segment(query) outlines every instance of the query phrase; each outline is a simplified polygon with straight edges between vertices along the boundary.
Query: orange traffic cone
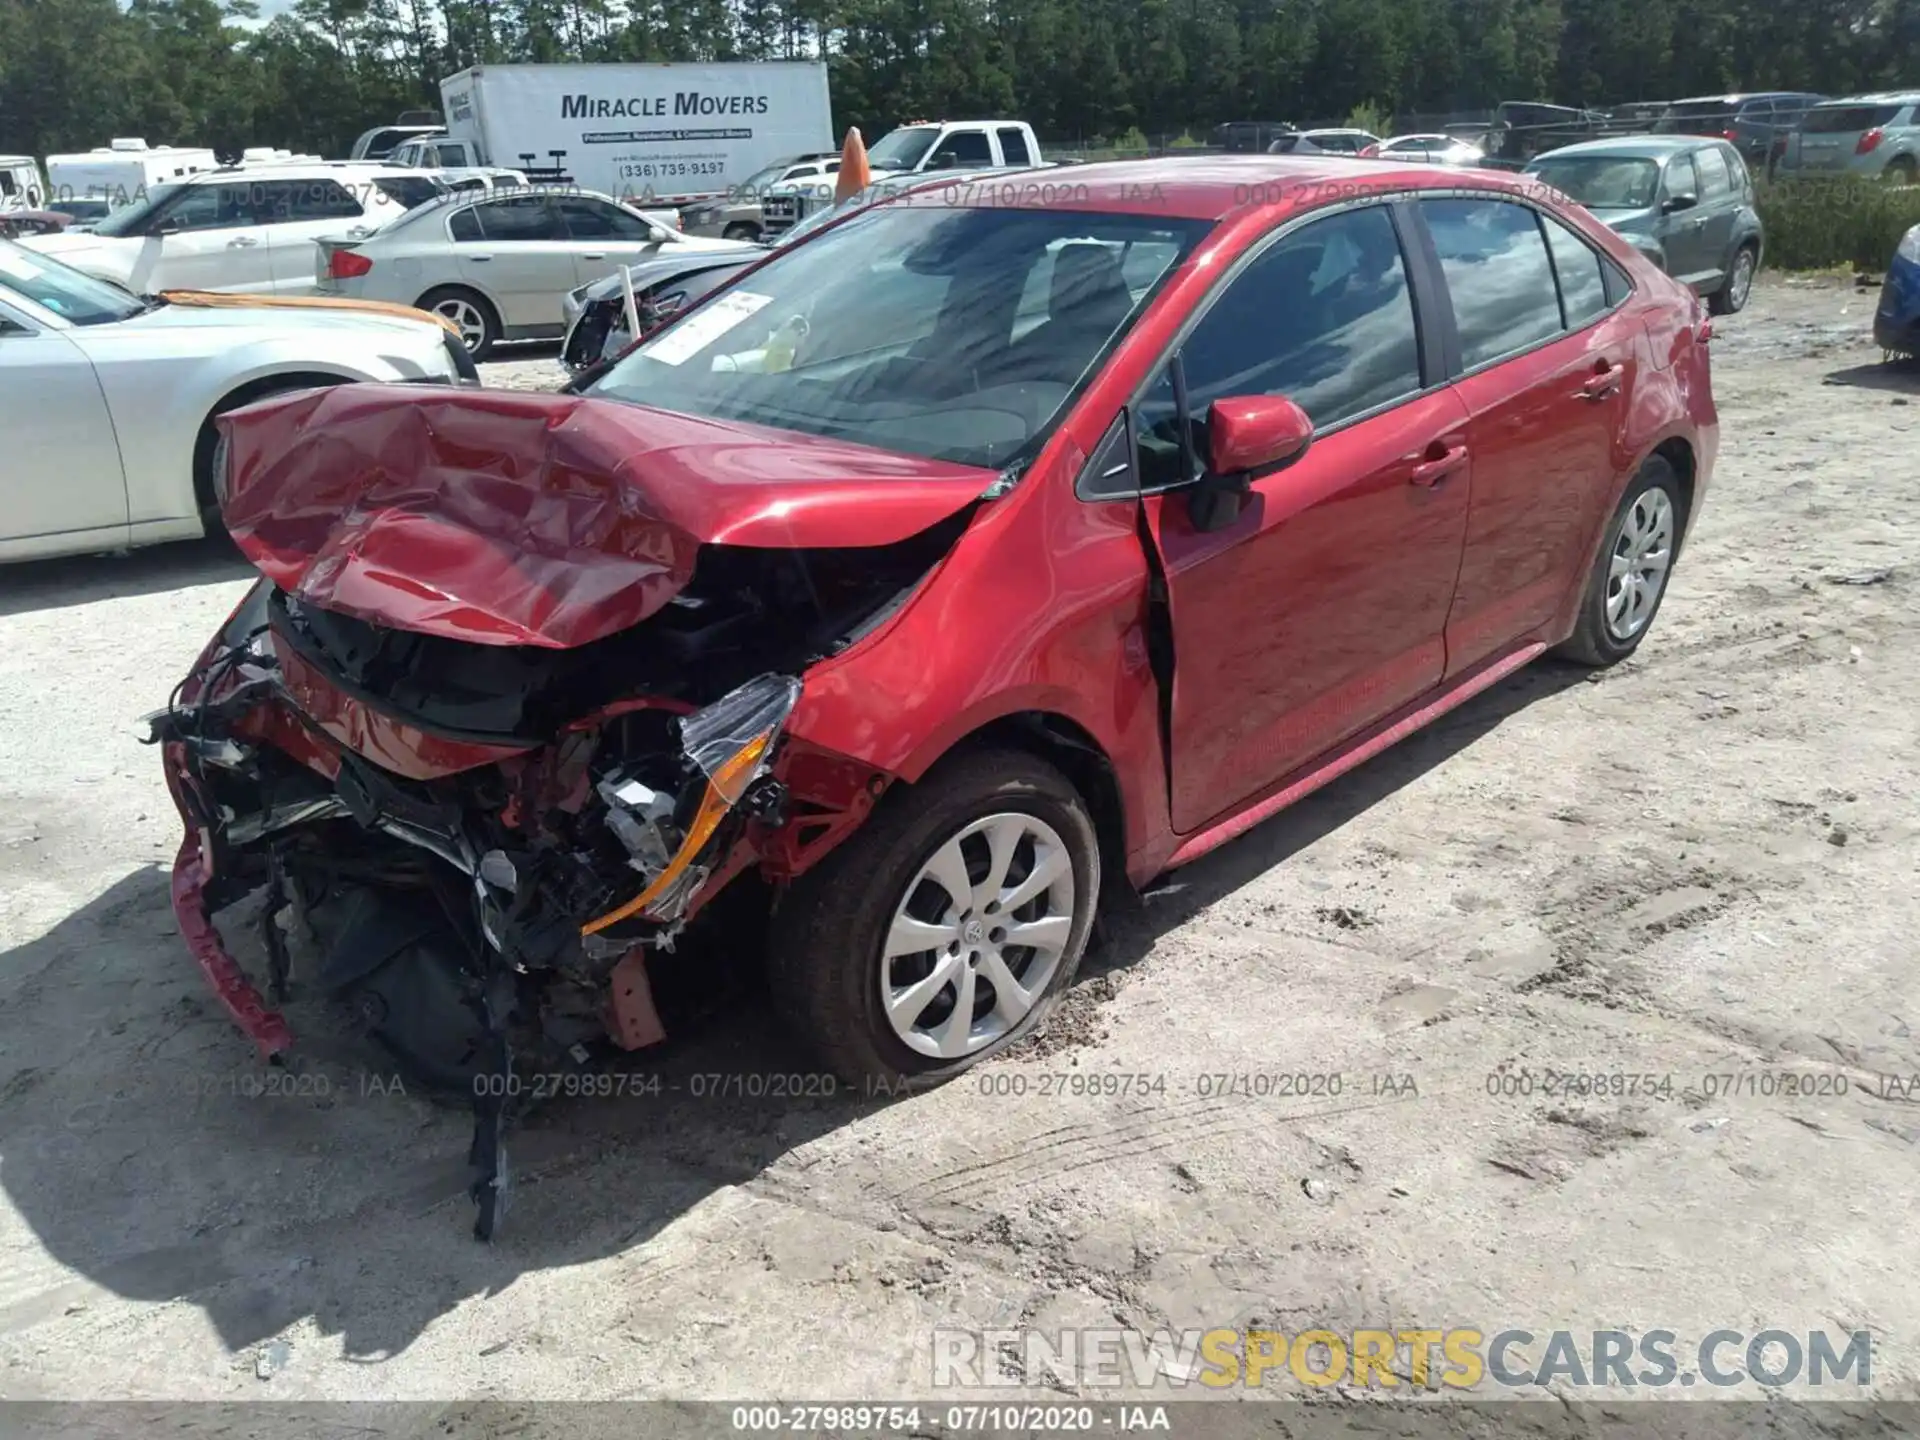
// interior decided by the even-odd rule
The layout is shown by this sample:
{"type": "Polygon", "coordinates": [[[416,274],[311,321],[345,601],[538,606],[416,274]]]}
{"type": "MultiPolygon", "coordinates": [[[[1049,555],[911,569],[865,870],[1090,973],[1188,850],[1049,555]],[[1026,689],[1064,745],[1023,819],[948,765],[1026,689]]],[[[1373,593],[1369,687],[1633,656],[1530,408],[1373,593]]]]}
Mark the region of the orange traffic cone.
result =
{"type": "Polygon", "coordinates": [[[845,138],[835,189],[835,204],[841,203],[863,190],[871,183],[871,174],[865,146],[858,127],[850,127],[845,138]]]}

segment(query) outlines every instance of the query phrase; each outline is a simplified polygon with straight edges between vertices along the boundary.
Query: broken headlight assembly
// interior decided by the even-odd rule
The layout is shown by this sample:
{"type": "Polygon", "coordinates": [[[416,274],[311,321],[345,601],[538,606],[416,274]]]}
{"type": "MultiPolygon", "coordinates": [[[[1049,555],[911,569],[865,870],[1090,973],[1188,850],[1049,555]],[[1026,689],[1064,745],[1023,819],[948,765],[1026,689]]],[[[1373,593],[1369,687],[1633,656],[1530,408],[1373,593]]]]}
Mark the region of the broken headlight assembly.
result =
{"type": "Polygon", "coordinates": [[[770,773],[778,742],[802,690],[799,679],[764,674],[678,722],[684,753],[693,771],[692,782],[675,799],[633,777],[615,774],[597,786],[608,807],[608,823],[647,882],[633,898],[580,926],[583,939],[615,940],[614,932],[637,920],[670,927],[676,925],[713,869],[713,840],[727,820],[737,814],[778,824],[784,798],[779,783],[770,773]]]}

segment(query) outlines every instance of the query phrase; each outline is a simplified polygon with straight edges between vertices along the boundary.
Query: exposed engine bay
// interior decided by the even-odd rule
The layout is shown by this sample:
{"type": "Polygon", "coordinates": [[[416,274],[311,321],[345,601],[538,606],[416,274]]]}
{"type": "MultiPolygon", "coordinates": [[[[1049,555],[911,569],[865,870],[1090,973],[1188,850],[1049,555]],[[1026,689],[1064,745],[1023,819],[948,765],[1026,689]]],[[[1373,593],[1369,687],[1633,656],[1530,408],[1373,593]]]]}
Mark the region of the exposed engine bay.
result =
{"type": "MultiPolygon", "coordinates": [[[[454,638],[443,605],[421,626],[384,623],[310,598],[335,594],[255,558],[266,572],[150,725],[188,829],[173,887],[183,935],[229,1009],[270,1059],[284,1056],[293,1038],[275,1006],[295,992],[345,1004],[410,1079],[473,1102],[476,1235],[492,1237],[506,1175],[500,1137],[515,1064],[551,1072],[664,1038],[654,987],[678,960],[699,965],[684,943],[716,897],[749,873],[777,887],[860,823],[889,777],[786,733],[808,669],[879,625],[939,561],[969,520],[966,507],[894,543],[833,550],[699,544],[686,582],[638,622],[571,646],[454,638]],[[262,891],[267,1000],[224,948],[210,918],[262,891]],[[316,960],[295,974],[289,930],[316,960]]],[[[228,504],[229,526],[251,555],[265,526],[244,532],[245,504],[228,504]]],[[[231,485],[268,449],[237,446],[231,485]]]]}

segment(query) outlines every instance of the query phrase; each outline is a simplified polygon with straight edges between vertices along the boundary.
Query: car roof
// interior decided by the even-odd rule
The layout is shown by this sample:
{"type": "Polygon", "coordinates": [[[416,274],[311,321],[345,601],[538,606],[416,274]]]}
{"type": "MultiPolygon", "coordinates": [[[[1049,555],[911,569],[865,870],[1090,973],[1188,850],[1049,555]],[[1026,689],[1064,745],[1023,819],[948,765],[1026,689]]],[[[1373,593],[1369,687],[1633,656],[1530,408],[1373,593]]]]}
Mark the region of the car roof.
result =
{"type": "Polygon", "coordinates": [[[1772,91],[1759,91],[1722,94],[1707,94],[1681,98],[1671,101],[1671,105],[1684,105],[1718,103],[1736,105],[1756,100],[1773,99],[1821,99],[1815,92],[1772,91]]]}
{"type": "Polygon", "coordinates": [[[1627,158],[1663,159],[1682,151],[1727,143],[1716,138],[1688,135],[1626,135],[1580,142],[1544,152],[1529,163],[1562,156],[1611,155],[1627,158]]]}
{"type": "MultiPolygon", "coordinates": [[[[1213,221],[1253,208],[1299,210],[1375,192],[1431,188],[1480,188],[1508,194],[1530,194],[1537,185],[1512,172],[1453,168],[1326,155],[1219,154],[1200,157],[1173,156],[1083,164],[1048,173],[1059,177],[1058,184],[1002,183],[991,171],[970,182],[948,182],[977,187],[979,205],[1162,216],[1213,221]]],[[[894,204],[909,196],[922,203],[931,202],[946,185],[933,179],[891,199],[894,204]]],[[[977,203],[968,187],[940,203],[964,207],[977,203]]]]}
{"type": "Polygon", "coordinates": [[[1920,103],[1920,90],[1894,90],[1889,91],[1865,93],[1828,99],[1815,108],[1834,108],[1864,104],[1911,104],[1920,103]]]}

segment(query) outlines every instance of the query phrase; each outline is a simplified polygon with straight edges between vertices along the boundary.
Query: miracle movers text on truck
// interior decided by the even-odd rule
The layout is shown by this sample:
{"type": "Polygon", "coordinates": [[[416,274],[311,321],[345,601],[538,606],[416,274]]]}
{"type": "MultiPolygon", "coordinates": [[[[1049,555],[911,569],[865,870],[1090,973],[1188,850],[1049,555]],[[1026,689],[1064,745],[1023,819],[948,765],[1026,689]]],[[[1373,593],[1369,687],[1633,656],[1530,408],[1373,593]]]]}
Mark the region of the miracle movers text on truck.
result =
{"type": "Polygon", "coordinates": [[[474,163],[519,168],[532,180],[569,183],[627,199],[681,200],[722,194],[783,156],[833,149],[826,66],[815,61],[714,64],[507,65],[474,67],[441,82],[448,135],[473,147],[474,163]]]}

